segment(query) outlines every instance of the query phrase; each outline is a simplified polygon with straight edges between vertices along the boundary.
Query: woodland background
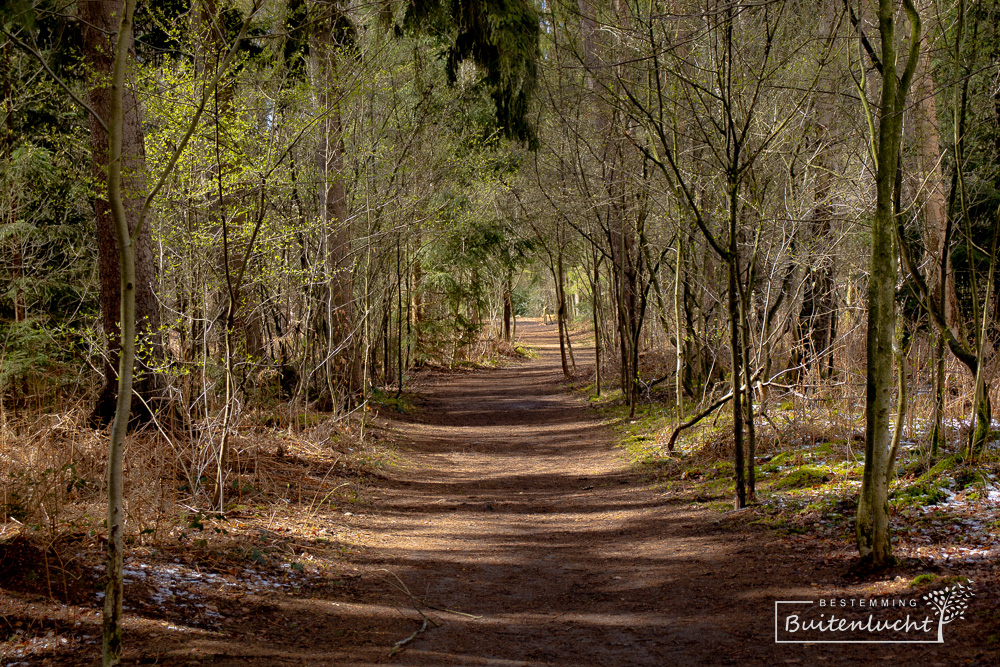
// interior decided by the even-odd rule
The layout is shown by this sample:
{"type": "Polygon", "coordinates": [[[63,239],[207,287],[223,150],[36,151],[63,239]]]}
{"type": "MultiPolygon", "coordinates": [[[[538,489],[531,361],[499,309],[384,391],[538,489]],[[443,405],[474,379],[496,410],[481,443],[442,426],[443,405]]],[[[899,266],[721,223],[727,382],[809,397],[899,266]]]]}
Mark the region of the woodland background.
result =
{"type": "MultiPolygon", "coordinates": [[[[792,411],[816,425],[861,419],[877,365],[884,397],[880,441],[860,435],[883,456],[882,506],[898,455],[916,478],[944,459],[975,476],[995,454],[991,407],[997,370],[996,245],[1000,216],[1000,8],[994,0],[943,2],[632,2],[477,0],[383,2],[168,0],[137,5],[123,100],[122,201],[130,226],[146,215],[135,241],[137,369],[131,424],[154,442],[145,453],[181,480],[170,493],[192,507],[224,510],[241,491],[239,434],[263,428],[299,432],[325,420],[344,430],[363,429],[369,407],[401,398],[410,372],[424,365],[462,365],[522,354],[511,343],[518,315],[555,317],[566,377],[578,374],[572,348],[588,341],[598,355],[586,381],[634,414],[653,404],[665,410],[670,451],[682,429],[724,407],[737,506],[754,502],[758,440],[767,447],[782,413],[792,411]],[[880,362],[868,354],[873,277],[883,290],[880,362]],[[896,153],[886,153],[889,122],[899,122],[896,153]],[[889,78],[904,92],[886,103],[889,78]]],[[[65,529],[56,506],[101,496],[100,462],[67,455],[66,442],[94,441],[114,417],[120,340],[118,251],[107,191],[108,137],[111,68],[121,3],[110,0],[16,0],[0,10],[3,119],[0,142],[0,419],[3,516],[23,524],[65,529]]]]}

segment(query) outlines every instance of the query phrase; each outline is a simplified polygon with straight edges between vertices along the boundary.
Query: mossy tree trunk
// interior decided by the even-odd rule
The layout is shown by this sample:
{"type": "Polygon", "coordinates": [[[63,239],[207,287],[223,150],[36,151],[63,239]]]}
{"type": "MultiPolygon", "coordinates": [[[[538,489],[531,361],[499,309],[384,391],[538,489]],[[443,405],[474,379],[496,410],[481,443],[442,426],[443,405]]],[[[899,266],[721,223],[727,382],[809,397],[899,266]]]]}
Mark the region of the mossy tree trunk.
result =
{"type": "Polygon", "coordinates": [[[909,88],[918,59],[921,27],[919,16],[910,0],[902,0],[910,26],[909,52],[902,75],[896,74],[897,50],[895,31],[895,4],[893,0],[879,0],[877,11],[881,46],[880,70],[883,76],[875,151],[876,210],[872,224],[868,300],[865,464],[856,520],[856,540],[861,558],[875,567],[885,567],[893,563],[888,516],[888,486],[891,469],[890,425],[891,397],[893,385],[892,367],[895,318],[896,251],[894,245],[894,233],[897,222],[894,201],[903,127],[903,113],[909,88]]]}

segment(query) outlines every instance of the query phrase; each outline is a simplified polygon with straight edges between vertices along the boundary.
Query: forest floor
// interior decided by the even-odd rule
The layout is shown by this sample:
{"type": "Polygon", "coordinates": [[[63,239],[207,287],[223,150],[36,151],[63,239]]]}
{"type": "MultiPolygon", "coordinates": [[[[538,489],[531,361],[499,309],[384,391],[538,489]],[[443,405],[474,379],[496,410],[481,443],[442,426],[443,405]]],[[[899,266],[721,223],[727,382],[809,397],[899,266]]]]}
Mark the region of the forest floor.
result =
{"type": "MultiPolygon", "coordinates": [[[[555,328],[527,321],[518,326],[519,342],[536,351],[531,359],[492,369],[429,370],[414,378],[413,411],[384,411],[375,421],[375,437],[395,443],[391,464],[368,477],[361,494],[332,513],[298,499],[299,522],[261,513],[227,517],[225,524],[242,535],[242,561],[198,554],[199,549],[130,549],[128,556],[126,664],[526,666],[785,664],[1000,664],[1000,594],[995,559],[935,564],[914,559],[894,571],[872,574],[852,568],[850,540],[818,531],[795,534],[749,518],[760,515],[710,506],[696,483],[656,484],[615,445],[618,436],[583,399],[563,384],[555,328]],[[971,579],[975,594],[964,618],[944,626],[944,644],[776,644],[776,601],[912,600],[929,590],[912,587],[913,577],[927,573],[971,579]]],[[[36,579],[32,588],[23,573],[45,555],[17,538],[0,544],[0,665],[84,665],[96,661],[100,603],[91,593],[74,597],[66,580],[36,579]]]]}

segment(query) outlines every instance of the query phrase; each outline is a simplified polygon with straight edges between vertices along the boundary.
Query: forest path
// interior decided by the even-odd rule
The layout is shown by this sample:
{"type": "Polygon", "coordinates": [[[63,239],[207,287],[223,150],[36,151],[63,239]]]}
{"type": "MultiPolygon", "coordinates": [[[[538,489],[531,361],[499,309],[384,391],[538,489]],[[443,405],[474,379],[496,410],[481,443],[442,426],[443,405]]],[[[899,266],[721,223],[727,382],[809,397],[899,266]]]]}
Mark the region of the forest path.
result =
{"type": "MultiPolygon", "coordinates": [[[[377,536],[374,566],[388,570],[387,581],[398,577],[415,597],[435,607],[461,611],[477,618],[422,608],[439,626],[431,625],[393,657],[370,655],[372,662],[405,665],[701,665],[772,662],[774,597],[807,595],[810,588],[791,584],[789,567],[778,567],[761,559],[760,544],[746,545],[744,536],[729,533],[701,512],[642,485],[612,444],[612,434],[583,400],[563,390],[556,327],[526,321],[518,326],[518,339],[538,352],[537,358],[502,369],[440,374],[419,384],[420,411],[398,426],[404,445],[405,469],[375,496],[376,513],[363,518],[364,529],[377,536]]],[[[414,601],[399,593],[393,603],[411,619],[395,636],[401,640],[421,625],[414,601]]],[[[799,647],[781,652],[786,659],[801,657],[799,647]]]]}
{"type": "MultiPolygon", "coordinates": [[[[613,444],[613,434],[581,397],[564,390],[555,327],[527,322],[518,327],[520,342],[538,350],[537,357],[505,368],[423,372],[414,385],[419,411],[378,420],[384,435],[399,443],[398,466],[367,488],[365,500],[335,519],[339,540],[326,548],[342,549],[326,582],[243,601],[249,612],[224,635],[208,633],[146,648],[159,664],[267,665],[582,667],[764,665],[816,662],[833,665],[904,664],[938,665],[979,664],[976,645],[958,641],[948,645],[894,644],[889,651],[863,644],[775,644],[775,601],[843,597],[844,564],[829,559],[828,546],[796,540],[742,520],[742,514],[712,512],[649,485],[633,472],[613,444]],[[395,653],[393,644],[409,638],[395,653]]],[[[867,584],[855,582],[852,597],[868,595],[867,584]]],[[[578,350],[578,361],[586,364],[586,351],[578,350]]]]}

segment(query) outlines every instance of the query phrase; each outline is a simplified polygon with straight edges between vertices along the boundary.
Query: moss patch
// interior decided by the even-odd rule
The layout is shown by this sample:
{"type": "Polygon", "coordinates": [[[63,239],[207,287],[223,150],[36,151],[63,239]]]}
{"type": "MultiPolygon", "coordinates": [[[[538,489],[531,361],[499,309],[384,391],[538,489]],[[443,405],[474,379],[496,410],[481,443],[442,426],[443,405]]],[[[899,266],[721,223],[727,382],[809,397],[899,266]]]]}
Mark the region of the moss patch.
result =
{"type": "Polygon", "coordinates": [[[786,475],[775,482],[771,488],[776,489],[803,488],[817,486],[823,484],[832,480],[832,476],[828,471],[814,467],[804,466],[786,475]]]}

